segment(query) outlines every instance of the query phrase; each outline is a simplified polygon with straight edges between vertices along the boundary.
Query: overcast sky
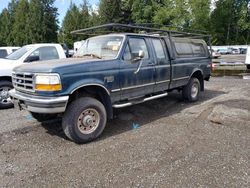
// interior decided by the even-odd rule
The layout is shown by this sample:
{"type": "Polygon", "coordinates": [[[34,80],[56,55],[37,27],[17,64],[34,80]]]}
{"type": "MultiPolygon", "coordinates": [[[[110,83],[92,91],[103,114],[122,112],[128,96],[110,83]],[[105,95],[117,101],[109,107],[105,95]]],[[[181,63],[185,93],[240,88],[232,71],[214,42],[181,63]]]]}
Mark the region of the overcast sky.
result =
{"type": "MultiPolygon", "coordinates": [[[[55,6],[58,8],[59,18],[58,16],[60,24],[63,19],[65,15],[67,10],[69,7],[71,1],[77,5],[80,5],[81,4],[83,0],[56,0],[55,2],[55,6]]],[[[9,0],[0,0],[0,11],[2,11],[2,9],[6,8],[9,2],[9,0]]],[[[99,1],[100,0],[90,0],[88,1],[92,6],[96,7],[98,5],[99,1]]]]}

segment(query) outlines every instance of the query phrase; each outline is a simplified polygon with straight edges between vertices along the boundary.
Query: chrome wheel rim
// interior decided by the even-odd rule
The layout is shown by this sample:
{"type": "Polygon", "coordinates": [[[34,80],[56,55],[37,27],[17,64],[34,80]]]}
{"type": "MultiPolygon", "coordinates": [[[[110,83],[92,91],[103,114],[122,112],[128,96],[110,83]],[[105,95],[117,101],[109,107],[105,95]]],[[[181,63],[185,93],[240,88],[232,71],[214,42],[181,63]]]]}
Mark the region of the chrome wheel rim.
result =
{"type": "Polygon", "coordinates": [[[100,116],[98,112],[94,109],[90,108],[83,111],[78,118],[78,120],[77,124],[78,128],[82,134],[90,134],[94,132],[97,128],[99,124],[100,120],[100,116]]]}
{"type": "Polygon", "coordinates": [[[199,87],[197,83],[195,83],[192,85],[191,92],[191,97],[194,98],[198,95],[199,89],[199,87]]]}
{"type": "Polygon", "coordinates": [[[11,99],[9,94],[9,90],[12,88],[6,87],[1,87],[0,90],[0,103],[2,104],[6,104],[4,105],[9,104],[11,103],[11,99]]]}

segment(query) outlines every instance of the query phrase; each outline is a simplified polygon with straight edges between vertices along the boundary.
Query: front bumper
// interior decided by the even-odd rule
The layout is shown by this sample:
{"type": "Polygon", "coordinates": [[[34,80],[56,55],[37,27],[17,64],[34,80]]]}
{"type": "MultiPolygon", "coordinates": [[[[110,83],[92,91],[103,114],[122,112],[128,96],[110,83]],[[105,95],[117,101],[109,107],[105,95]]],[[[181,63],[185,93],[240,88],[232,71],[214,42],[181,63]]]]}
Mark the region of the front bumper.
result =
{"type": "Polygon", "coordinates": [[[66,108],[69,98],[69,96],[53,97],[44,97],[32,95],[24,93],[17,91],[14,89],[13,89],[9,91],[9,93],[10,95],[14,104],[19,106],[21,109],[25,109],[31,112],[49,114],[61,113],[65,112],[66,108]]]}

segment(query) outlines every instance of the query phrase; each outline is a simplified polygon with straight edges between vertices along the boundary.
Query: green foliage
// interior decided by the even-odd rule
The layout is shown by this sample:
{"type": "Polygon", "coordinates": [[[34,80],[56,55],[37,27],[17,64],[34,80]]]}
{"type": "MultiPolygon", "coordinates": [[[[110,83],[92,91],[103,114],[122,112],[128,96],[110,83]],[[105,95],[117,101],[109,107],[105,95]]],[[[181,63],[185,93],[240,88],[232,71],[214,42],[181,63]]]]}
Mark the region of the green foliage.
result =
{"type": "Polygon", "coordinates": [[[100,0],[99,11],[100,19],[101,23],[110,23],[121,22],[122,18],[121,11],[121,0],[100,0]]]}
{"type": "Polygon", "coordinates": [[[20,0],[18,4],[14,13],[14,19],[13,28],[11,32],[14,37],[13,45],[14,44],[18,46],[21,46],[28,43],[28,31],[27,26],[28,22],[27,21],[29,8],[29,4],[27,0],[20,0]]]}
{"type": "Polygon", "coordinates": [[[0,15],[0,23],[1,21],[0,30],[0,45],[8,45],[21,46],[29,43],[50,42],[56,42],[57,40],[58,23],[57,18],[58,15],[57,10],[53,5],[55,0],[12,0],[9,4],[7,9],[4,9],[0,15]]]}
{"type": "Polygon", "coordinates": [[[58,26],[58,22],[57,18],[58,14],[57,11],[58,9],[53,6],[55,0],[42,0],[43,8],[43,20],[42,24],[44,41],[49,42],[57,42],[57,32],[59,27],[58,26]]]}
{"type": "Polygon", "coordinates": [[[216,4],[216,9],[212,12],[211,17],[211,32],[213,36],[216,40],[213,42],[216,44],[249,44],[250,40],[249,33],[250,28],[249,25],[250,21],[249,17],[249,13],[247,9],[248,0],[219,0],[216,4]]]}
{"type": "Polygon", "coordinates": [[[79,9],[76,5],[71,3],[71,4],[64,18],[62,25],[62,27],[59,34],[59,42],[64,43],[65,43],[71,47],[73,46],[73,42],[79,39],[79,37],[75,35],[72,35],[70,32],[74,30],[81,29],[83,24],[81,20],[82,17],[79,9]]]}
{"type": "Polygon", "coordinates": [[[41,23],[43,23],[43,5],[41,1],[39,0],[30,0],[30,5],[29,14],[28,23],[29,23],[27,27],[29,28],[28,33],[29,31],[29,42],[31,43],[35,43],[42,42],[43,40],[43,32],[41,27],[41,23]]]}
{"type": "Polygon", "coordinates": [[[0,37],[0,46],[6,46],[7,44],[7,40],[5,39],[7,39],[10,32],[9,25],[11,24],[10,21],[10,17],[9,13],[7,9],[4,9],[1,14],[0,17],[0,34],[1,32],[0,37]]]}

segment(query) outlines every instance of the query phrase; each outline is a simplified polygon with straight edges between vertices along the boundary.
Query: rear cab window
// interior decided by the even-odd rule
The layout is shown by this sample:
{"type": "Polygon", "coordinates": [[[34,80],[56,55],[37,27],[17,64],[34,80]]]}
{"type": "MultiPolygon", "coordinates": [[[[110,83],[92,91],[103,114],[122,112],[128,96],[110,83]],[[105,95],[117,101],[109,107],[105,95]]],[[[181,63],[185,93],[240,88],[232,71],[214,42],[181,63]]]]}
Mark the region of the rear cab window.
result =
{"type": "Polygon", "coordinates": [[[3,49],[0,49],[0,58],[4,58],[8,55],[7,50],[3,49]]]}

